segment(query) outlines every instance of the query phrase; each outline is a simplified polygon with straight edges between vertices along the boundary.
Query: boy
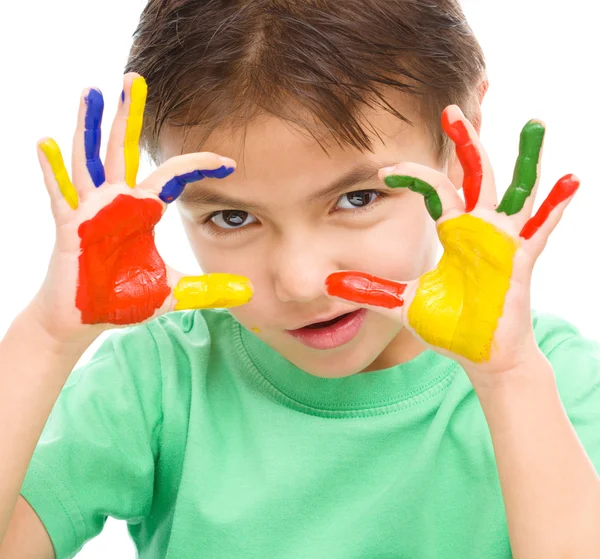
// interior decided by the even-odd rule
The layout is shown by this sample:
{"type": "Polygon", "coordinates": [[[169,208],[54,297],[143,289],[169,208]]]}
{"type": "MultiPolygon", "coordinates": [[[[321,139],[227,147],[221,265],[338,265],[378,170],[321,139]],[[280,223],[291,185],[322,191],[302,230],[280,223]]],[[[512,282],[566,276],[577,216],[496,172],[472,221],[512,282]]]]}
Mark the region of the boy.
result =
{"type": "Polygon", "coordinates": [[[142,15],[127,70],[144,76],[149,85],[142,142],[161,166],[151,177],[136,185],[137,142],[146,93],[143,79],[129,72],[104,163],[98,157],[102,96],[93,90],[84,92],[74,146],[72,184],[64,171],[56,146],[48,139],[40,143],[40,158],[57,223],[57,247],[41,292],[14,323],[0,346],[1,442],[5,450],[0,479],[0,556],[70,557],[101,530],[107,515],[126,520],[141,557],[280,557],[537,558],[598,556],[599,485],[598,346],[558,318],[529,315],[528,288],[532,265],[578,185],[574,176],[560,181],[539,219],[530,220],[543,127],[534,122],[525,127],[514,187],[498,205],[491,170],[477,137],[486,87],[483,58],[458,6],[452,1],[212,2],[151,0],[142,15]],[[220,275],[189,279],[164,266],[154,249],[151,232],[165,207],[176,200],[202,270],[220,275]],[[88,365],[70,371],[96,335],[115,325],[129,327],[110,336],[88,365]],[[435,267],[436,232],[446,248],[444,259],[435,267]],[[446,177],[464,188],[464,204],[446,177]],[[170,310],[236,306],[225,310],[170,310]],[[454,104],[462,106],[475,129],[464,118],[454,104]]]}

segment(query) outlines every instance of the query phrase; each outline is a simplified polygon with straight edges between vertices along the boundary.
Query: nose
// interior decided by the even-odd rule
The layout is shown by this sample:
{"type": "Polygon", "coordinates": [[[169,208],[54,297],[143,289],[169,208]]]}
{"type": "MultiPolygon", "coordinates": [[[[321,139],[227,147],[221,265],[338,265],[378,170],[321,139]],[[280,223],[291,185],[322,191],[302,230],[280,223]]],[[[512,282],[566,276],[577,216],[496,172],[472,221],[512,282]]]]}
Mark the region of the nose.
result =
{"type": "Polygon", "coordinates": [[[310,302],[326,296],[325,287],[325,281],[328,274],[335,271],[328,260],[327,255],[317,241],[305,236],[298,235],[281,241],[272,253],[272,269],[275,294],[281,302],[310,302]]]}

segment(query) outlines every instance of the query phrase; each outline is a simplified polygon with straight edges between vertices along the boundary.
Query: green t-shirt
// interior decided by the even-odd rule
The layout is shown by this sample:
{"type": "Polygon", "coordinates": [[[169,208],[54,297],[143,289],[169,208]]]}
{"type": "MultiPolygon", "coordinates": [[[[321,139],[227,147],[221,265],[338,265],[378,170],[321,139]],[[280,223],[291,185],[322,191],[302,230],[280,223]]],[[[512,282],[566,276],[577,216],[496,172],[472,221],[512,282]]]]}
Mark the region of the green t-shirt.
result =
{"type": "MultiPolygon", "coordinates": [[[[150,323],[113,332],[87,364],[74,370],[62,390],[36,449],[21,491],[47,528],[59,559],[71,557],[90,539],[100,533],[108,516],[125,520],[141,558],[296,559],[505,559],[511,557],[505,514],[489,430],[473,387],[459,364],[430,350],[411,361],[385,370],[331,380],[314,377],[298,369],[237,323],[227,311],[187,311],[170,313],[150,323]]],[[[553,364],[563,404],[589,456],[600,472],[600,347],[559,318],[534,315],[536,339],[553,364]]]]}

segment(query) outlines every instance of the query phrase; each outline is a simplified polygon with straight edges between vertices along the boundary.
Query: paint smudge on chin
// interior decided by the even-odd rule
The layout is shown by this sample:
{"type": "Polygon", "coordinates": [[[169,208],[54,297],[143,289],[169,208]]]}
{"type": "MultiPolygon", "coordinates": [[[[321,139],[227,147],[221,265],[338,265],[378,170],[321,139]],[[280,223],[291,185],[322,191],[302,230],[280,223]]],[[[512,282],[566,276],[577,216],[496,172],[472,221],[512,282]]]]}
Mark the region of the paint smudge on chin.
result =
{"type": "Polygon", "coordinates": [[[427,342],[436,347],[446,349],[475,362],[482,362],[490,359],[495,331],[504,308],[505,298],[510,286],[514,258],[518,245],[511,237],[488,222],[465,213],[459,217],[445,221],[438,228],[439,236],[445,251],[436,269],[421,277],[416,295],[408,310],[409,325],[427,342]]]}
{"type": "Polygon", "coordinates": [[[82,324],[95,324],[106,323],[118,325],[136,324],[150,318],[164,302],[171,291],[168,285],[166,267],[156,249],[152,230],[163,214],[163,207],[158,200],[137,198],[121,194],[89,220],[81,224],[78,231],[80,239],[79,275],[75,306],[81,311],[82,324]]]}
{"type": "Polygon", "coordinates": [[[85,100],[87,106],[86,111],[85,121],[84,142],[87,168],[94,184],[97,188],[105,183],[105,173],[103,164],[100,158],[101,136],[101,126],[104,107],[104,100],[101,92],[91,88],[85,100]]]}

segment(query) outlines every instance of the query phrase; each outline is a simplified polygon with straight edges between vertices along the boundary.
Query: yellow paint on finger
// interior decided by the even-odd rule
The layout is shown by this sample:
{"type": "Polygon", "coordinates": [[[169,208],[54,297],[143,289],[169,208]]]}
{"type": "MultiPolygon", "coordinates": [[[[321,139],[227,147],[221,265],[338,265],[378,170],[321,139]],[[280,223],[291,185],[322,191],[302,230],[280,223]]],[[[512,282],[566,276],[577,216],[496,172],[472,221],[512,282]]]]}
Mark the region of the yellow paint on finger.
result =
{"type": "Polygon", "coordinates": [[[434,346],[445,349],[478,363],[490,360],[495,331],[503,311],[506,295],[509,289],[514,257],[519,244],[512,237],[484,220],[465,213],[459,217],[445,221],[438,226],[438,233],[445,251],[437,268],[422,277],[415,298],[408,311],[408,322],[424,340],[434,346]]]}
{"type": "Polygon", "coordinates": [[[226,308],[238,306],[248,303],[252,299],[253,291],[249,279],[242,276],[216,273],[200,276],[190,276],[182,278],[174,290],[174,295],[177,300],[175,310],[211,308],[226,308]]]}
{"type": "Polygon", "coordinates": [[[146,101],[148,88],[145,80],[142,76],[134,78],[130,91],[130,103],[124,143],[124,151],[126,182],[131,188],[135,187],[137,180],[137,175],[139,168],[139,161],[140,157],[139,144],[143,122],[143,117],[146,101]]]}
{"type": "Polygon", "coordinates": [[[54,176],[58,184],[61,193],[72,209],[77,209],[79,203],[78,194],[70,178],[67,170],[59,147],[55,140],[50,138],[39,144],[39,146],[51,166],[54,176]]]}
{"type": "Polygon", "coordinates": [[[251,330],[253,333],[260,334],[261,332],[259,328],[258,327],[255,327],[251,328],[251,330]]]}

